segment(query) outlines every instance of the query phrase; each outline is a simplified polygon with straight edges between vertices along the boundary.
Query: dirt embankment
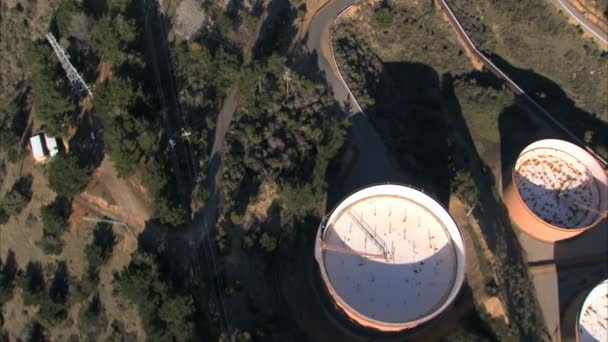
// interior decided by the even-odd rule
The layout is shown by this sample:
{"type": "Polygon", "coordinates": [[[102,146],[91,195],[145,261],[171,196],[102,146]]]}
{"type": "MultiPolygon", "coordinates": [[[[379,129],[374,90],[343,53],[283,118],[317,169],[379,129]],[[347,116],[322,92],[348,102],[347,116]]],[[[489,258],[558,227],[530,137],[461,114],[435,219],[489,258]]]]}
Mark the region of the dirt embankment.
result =
{"type": "Polygon", "coordinates": [[[602,9],[595,7],[598,5],[593,3],[596,1],[580,0],[572,0],[571,3],[582,13],[587,14],[587,18],[599,27],[603,32],[608,33],[608,19],[604,13],[602,9]]]}
{"type": "MultiPolygon", "coordinates": [[[[75,203],[85,209],[83,214],[92,211],[91,216],[96,215],[106,216],[113,220],[124,222],[132,229],[134,234],[138,234],[143,230],[146,221],[150,218],[151,212],[151,204],[148,196],[135,175],[125,179],[119,178],[113,166],[113,163],[106,158],[95,172],[89,185],[86,191],[75,199],[75,203]]],[[[78,220],[73,213],[71,223],[73,225],[77,224],[78,220]]],[[[81,208],[75,207],[74,214],[81,208]]]]}
{"type": "MultiPolygon", "coordinates": [[[[484,63],[475,52],[469,44],[465,40],[461,35],[461,34],[453,24],[447,14],[442,9],[442,17],[452,28],[456,38],[458,42],[463,48],[465,53],[471,62],[473,66],[476,70],[480,71],[484,68],[484,63]]],[[[436,8],[444,9],[443,8],[439,0],[435,0],[436,8]]]]}
{"type": "Polygon", "coordinates": [[[496,296],[489,295],[486,290],[486,280],[491,277],[496,279],[495,270],[490,266],[494,264],[494,257],[487,245],[477,221],[472,215],[467,216],[468,210],[457,197],[451,196],[449,204],[449,209],[450,213],[460,228],[465,243],[467,268],[466,272],[467,282],[472,290],[475,301],[480,305],[494,318],[502,318],[508,325],[509,319],[504,304],[500,298],[496,296]],[[481,264],[486,262],[486,266],[481,264]]]}

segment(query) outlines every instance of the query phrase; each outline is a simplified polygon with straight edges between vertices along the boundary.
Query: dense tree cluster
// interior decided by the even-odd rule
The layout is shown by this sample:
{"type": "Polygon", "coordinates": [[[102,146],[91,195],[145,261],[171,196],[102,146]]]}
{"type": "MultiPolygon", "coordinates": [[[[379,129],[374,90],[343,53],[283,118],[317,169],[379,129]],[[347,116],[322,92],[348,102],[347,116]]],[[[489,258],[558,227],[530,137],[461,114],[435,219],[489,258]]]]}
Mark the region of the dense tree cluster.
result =
{"type": "Polygon", "coordinates": [[[48,284],[45,278],[45,273],[42,264],[29,262],[24,273],[18,282],[23,291],[22,295],[25,305],[33,305],[38,307],[37,318],[45,324],[52,326],[57,324],[67,318],[67,310],[69,306],[69,273],[65,262],[60,262],[56,265],[52,282],[48,284]]]}
{"type": "Polygon", "coordinates": [[[121,296],[137,305],[146,333],[147,341],[185,341],[192,335],[191,323],[192,305],[192,299],[188,296],[177,294],[161,275],[153,256],[136,252],[129,266],[117,276],[116,286],[121,296]]]}
{"type": "Polygon", "coordinates": [[[33,104],[37,117],[43,125],[47,133],[52,136],[60,136],[65,134],[71,122],[73,122],[76,109],[76,105],[74,100],[71,96],[71,91],[67,83],[60,66],[51,49],[45,41],[37,41],[29,44],[25,52],[24,59],[29,71],[29,83],[33,100],[33,104]]]}
{"type": "MultiPolygon", "coordinates": [[[[315,200],[325,192],[325,174],[329,161],[341,147],[344,134],[344,124],[336,119],[334,103],[325,87],[302,77],[290,69],[281,57],[273,56],[265,62],[253,65],[247,77],[248,83],[243,83],[243,104],[227,137],[228,151],[224,164],[223,179],[224,190],[234,204],[243,191],[251,193],[266,179],[278,183],[287,198],[290,192],[300,193],[300,200],[306,200],[311,203],[291,202],[284,202],[287,213],[305,214],[302,208],[309,208],[313,212],[319,209],[315,200]],[[309,192],[310,196],[303,195],[309,192]]],[[[285,225],[289,226],[289,217],[294,215],[288,215],[285,225]]]]}

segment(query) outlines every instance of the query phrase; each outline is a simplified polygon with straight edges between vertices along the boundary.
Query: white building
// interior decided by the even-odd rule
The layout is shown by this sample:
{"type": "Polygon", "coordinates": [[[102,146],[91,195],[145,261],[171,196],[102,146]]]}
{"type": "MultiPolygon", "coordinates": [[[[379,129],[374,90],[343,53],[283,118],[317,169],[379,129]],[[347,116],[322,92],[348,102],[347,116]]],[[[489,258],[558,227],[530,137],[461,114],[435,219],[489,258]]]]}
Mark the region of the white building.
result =
{"type": "Polygon", "coordinates": [[[57,142],[57,138],[50,137],[42,132],[35,135],[30,138],[30,145],[35,162],[40,163],[46,162],[56,155],[59,151],[59,146],[57,142]]]}

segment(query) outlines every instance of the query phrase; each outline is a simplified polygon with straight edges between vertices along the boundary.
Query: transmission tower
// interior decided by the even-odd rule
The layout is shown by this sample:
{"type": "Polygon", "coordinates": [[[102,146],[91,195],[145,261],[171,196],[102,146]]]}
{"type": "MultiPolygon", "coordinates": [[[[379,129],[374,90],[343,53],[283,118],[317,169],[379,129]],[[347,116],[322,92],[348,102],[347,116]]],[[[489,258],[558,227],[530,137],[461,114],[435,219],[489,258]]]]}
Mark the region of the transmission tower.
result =
{"type": "Polygon", "coordinates": [[[52,33],[48,32],[46,37],[53,49],[55,54],[59,60],[69,80],[70,84],[78,95],[85,93],[90,96],[92,96],[92,93],[87,85],[78,72],[69,60],[69,56],[65,52],[60,46],[55,38],[52,33]]]}

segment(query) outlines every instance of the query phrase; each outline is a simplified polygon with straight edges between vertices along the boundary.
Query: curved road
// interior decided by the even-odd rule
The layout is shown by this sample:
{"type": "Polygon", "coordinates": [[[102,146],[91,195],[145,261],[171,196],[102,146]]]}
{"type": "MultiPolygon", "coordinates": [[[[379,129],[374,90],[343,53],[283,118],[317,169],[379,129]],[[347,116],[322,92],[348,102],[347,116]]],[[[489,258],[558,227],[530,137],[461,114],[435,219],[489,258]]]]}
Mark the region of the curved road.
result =
{"type": "Polygon", "coordinates": [[[357,153],[356,158],[344,182],[344,192],[348,193],[364,186],[376,183],[395,182],[404,182],[404,177],[390,157],[388,152],[375,129],[370,124],[339,72],[333,53],[331,39],[331,26],[336,18],[358,0],[334,0],[329,3],[316,14],[311,23],[308,35],[307,46],[309,53],[315,53],[317,57],[318,67],[325,75],[327,81],[333,92],[335,98],[340,104],[349,118],[352,125],[349,131],[349,141],[355,146],[357,153]]]}

